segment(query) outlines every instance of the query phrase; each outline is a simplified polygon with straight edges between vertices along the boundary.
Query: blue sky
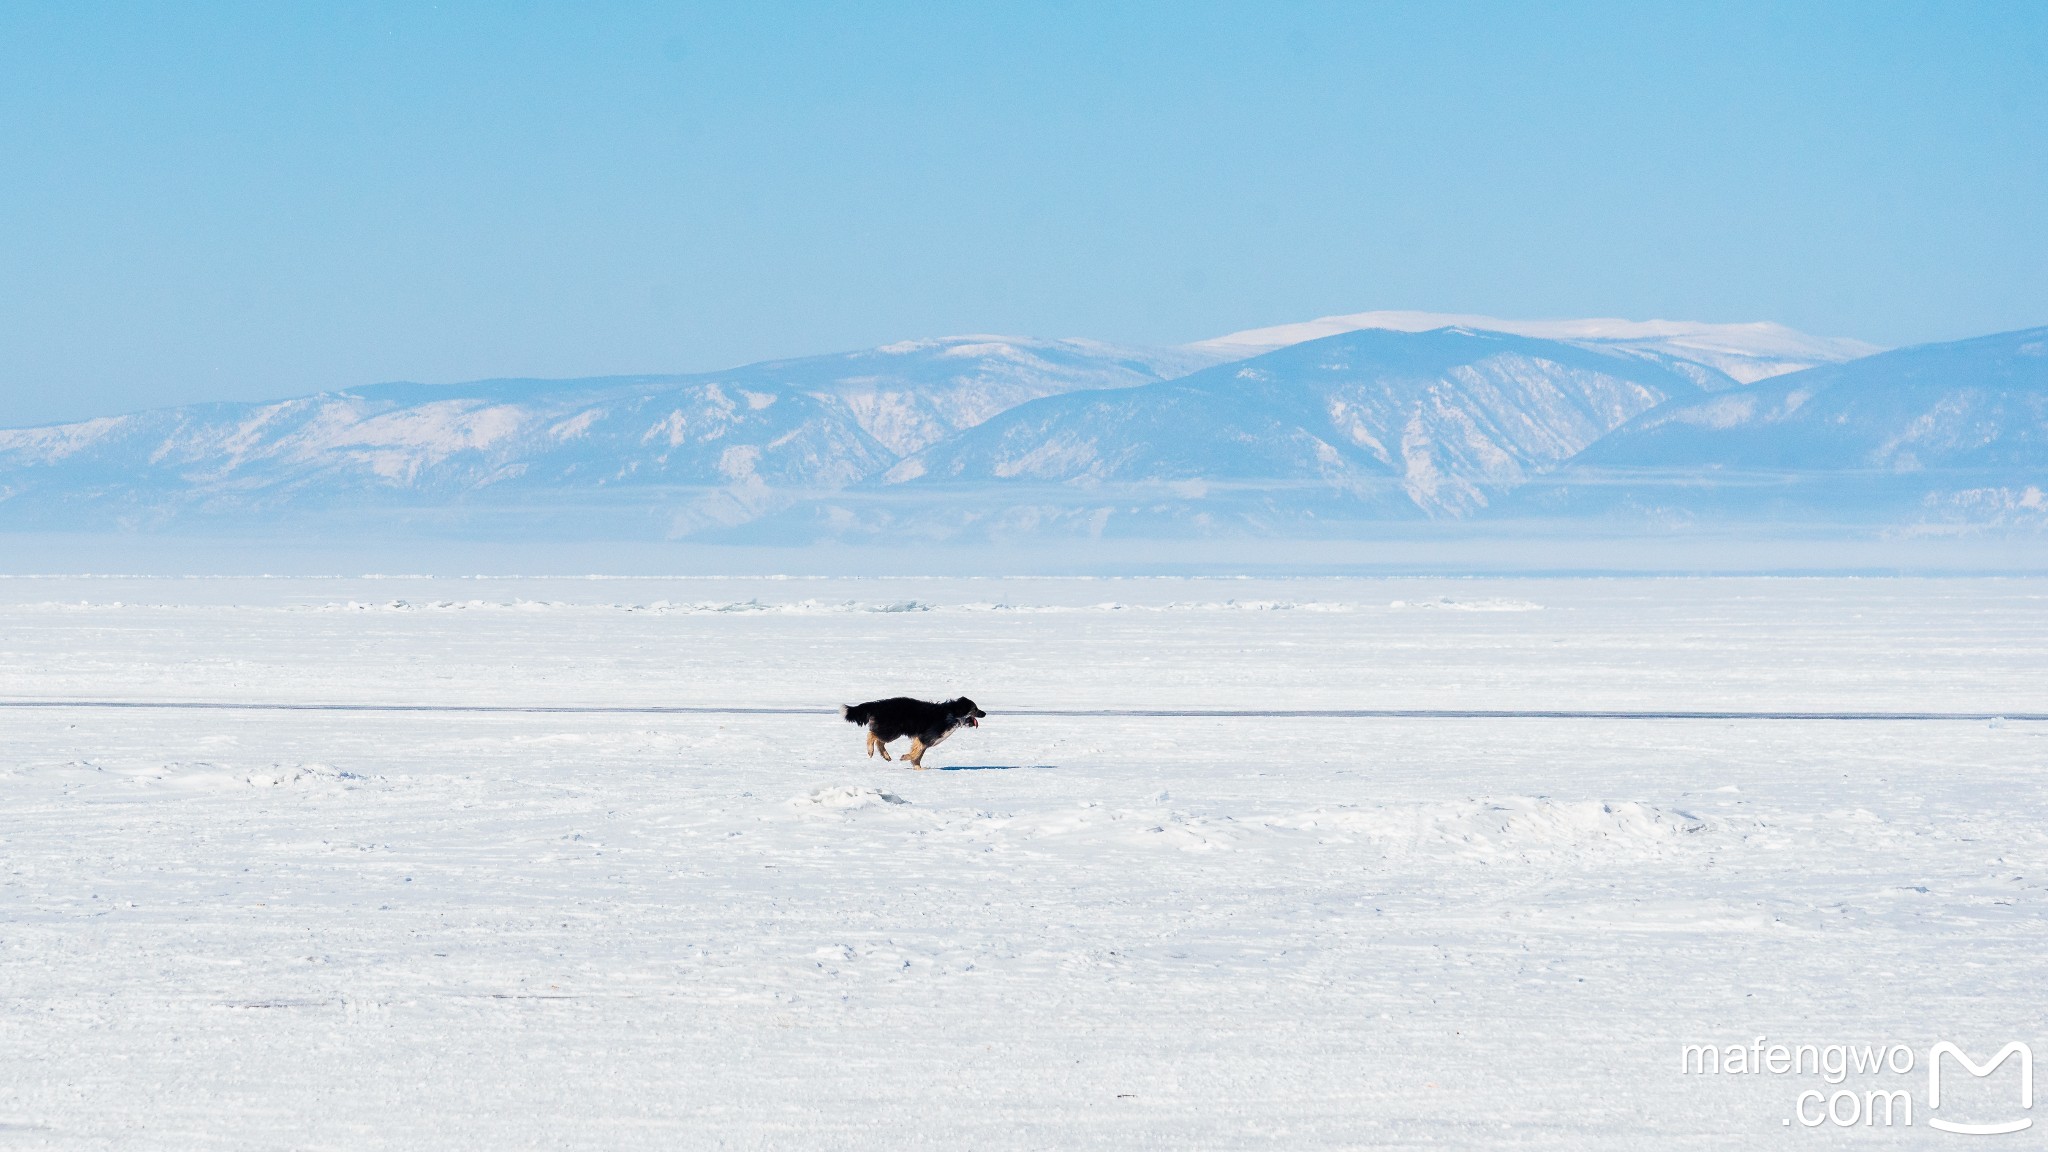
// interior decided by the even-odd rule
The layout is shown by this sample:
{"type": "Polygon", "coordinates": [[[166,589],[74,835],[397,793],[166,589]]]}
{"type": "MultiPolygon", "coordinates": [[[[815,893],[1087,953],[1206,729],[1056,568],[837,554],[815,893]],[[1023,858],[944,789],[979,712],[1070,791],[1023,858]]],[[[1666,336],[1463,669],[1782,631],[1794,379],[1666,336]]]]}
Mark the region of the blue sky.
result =
{"type": "Polygon", "coordinates": [[[0,425],[205,399],[271,397],[376,381],[691,370],[967,330],[1176,343],[1241,328],[1372,308],[1780,322],[1895,345],[2048,322],[2048,5],[1124,4],[967,5],[42,5],[0,7],[0,425]]]}

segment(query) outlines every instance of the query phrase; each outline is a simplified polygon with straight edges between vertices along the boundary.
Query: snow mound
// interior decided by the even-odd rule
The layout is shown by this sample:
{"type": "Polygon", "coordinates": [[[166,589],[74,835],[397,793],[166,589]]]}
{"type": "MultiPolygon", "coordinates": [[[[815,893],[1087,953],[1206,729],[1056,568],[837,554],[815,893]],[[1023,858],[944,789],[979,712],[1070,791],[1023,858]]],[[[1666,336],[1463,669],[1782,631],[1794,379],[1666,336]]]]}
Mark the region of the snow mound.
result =
{"type": "Polygon", "coordinates": [[[642,606],[631,606],[626,610],[658,613],[768,613],[798,615],[853,613],[882,613],[887,614],[930,611],[934,606],[915,600],[872,602],[847,601],[833,602],[811,599],[790,603],[773,603],[752,599],[738,602],[700,602],[692,604],[674,604],[664,601],[642,606]]]}
{"type": "Polygon", "coordinates": [[[820,788],[793,798],[789,802],[790,806],[802,810],[829,810],[844,811],[878,807],[910,805],[909,801],[891,792],[864,786],[838,785],[820,788]]]}
{"type": "Polygon", "coordinates": [[[387,602],[373,603],[354,601],[330,603],[314,606],[312,610],[323,612],[386,612],[409,613],[416,612],[491,611],[542,612],[571,606],[563,603],[520,599],[508,602],[496,602],[473,599],[463,601],[447,600],[415,601],[403,599],[395,599],[387,602]]]}
{"type": "Polygon", "coordinates": [[[1434,600],[1410,601],[1396,600],[1389,603],[1390,609],[1435,609],[1480,612],[1523,612],[1543,610],[1544,605],[1524,600],[1493,598],[1474,600],[1455,600],[1449,597],[1440,597],[1434,600]]]}
{"type": "MultiPolygon", "coordinates": [[[[825,616],[847,614],[961,613],[1072,614],[1113,613],[1352,613],[1377,609],[1378,603],[1275,599],[1190,600],[1148,604],[1107,601],[1091,604],[1027,603],[980,601],[945,603],[914,599],[861,601],[809,599],[786,601],[753,599],[729,600],[580,603],[550,600],[396,599],[385,601],[346,600],[295,606],[283,610],[328,613],[529,613],[564,612],[669,615],[764,615],[825,616]]],[[[1505,600],[1455,601],[1445,598],[1430,602],[1395,602],[1394,607],[1436,607],[1475,611],[1530,611],[1543,606],[1523,601],[1505,600]]],[[[36,611],[74,612],[158,606],[83,602],[31,604],[36,611]]]]}
{"type": "Polygon", "coordinates": [[[1188,852],[1230,851],[1259,830],[1257,825],[1240,822],[1228,816],[1206,816],[1162,809],[1136,809],[1109,807],[1091,801],[1066,809],[1023,817],[977,817],[977,822],[994,831],[998,839],[1067,843],[1084,846],[1114,844],[1172,848],[1188,852]]]}
{"type": "Polygon", "coordinates": [[[555,601],[518,600],[499,602],[474,599],[465,601],[446,600],[414,601],[399,599],[371,604],[354,600],[316,605],[310,610],[320,612],[534,612],[567,611],[644,613],[655,614],[765,614],[816,615],[850,613],[902,613],[931,611],[935,606],[916,600],[870,602],[850,601],[836,602],[811,599],[795,602],[765,602],[755,598],[743,601],[706,601],[676,604],[665,600],[644,604],[577,604],[555,601]]]}
{"type": "Polygon", "coordinates": [[[1412,856],[1498,864],[1519,861],[1552,864],[1583,860],[1654,856],[1708,831],[1709,823],[1693,814],[1634,801],[1556,800],[1544,797],[1507,797],[1361,807],[1321,808],[1297,815],[1243,816],[1192,813],[1162,808],[1118,808],[1085,801],[1076,807],[1028,816],[977,816],[969,821],[944,821],[993,839],[1074,845],[1126,845],[1171,848],[1186,852],[1223,852],[1282,848],[1306,834],[1322,847],[1361,848],[1395,859],[1412,856]]]}
{"type": "Polygon", "coordinates": [[[20,774],[33,781],[65,790],[141,787],[178,792],[210,792],[276,788],[332,790],[359,787],[372,778],[322,763],[276,763],[253,767],[201,762],[106,764],[74,760],[60,765],[30,767],[20,774]]]}
{"type": "Polygon", "coordinates": [[[136,776],[138,782],[191,791],[291,788],[295,789],[352,787],[363,782],[366,777],[321,763],[279,764],[248,768],[200,763],[171,763],[154,772],[136,776]]]}
{"type": "Polygon", "coordinates": [[[1360,809],[1321,810],[1290,820],[1270,822],[1280,827],[1359,834],[1387,846],[1391,853],[1442,852],[1473,858],[1518,858],[1623,853],[1654,853],[1708,830],[1708,822],[1692,814],[1633,801],[1560,801],[1542,797],[1509,797],[1360,809]]]}

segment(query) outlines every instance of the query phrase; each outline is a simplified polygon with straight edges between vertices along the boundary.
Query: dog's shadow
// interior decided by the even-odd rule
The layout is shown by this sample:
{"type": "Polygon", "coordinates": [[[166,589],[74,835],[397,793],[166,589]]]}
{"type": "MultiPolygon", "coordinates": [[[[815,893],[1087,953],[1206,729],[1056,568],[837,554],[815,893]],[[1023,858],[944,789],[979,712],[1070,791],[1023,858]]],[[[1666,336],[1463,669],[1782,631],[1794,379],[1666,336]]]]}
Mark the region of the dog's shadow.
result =
{"type": "Polygon", "coordinates": [[[935,770],[949,772],[972,771],[1004,771],[1027,770],[1044,770],[1056,768],[1056,765],[1044,764],[1020,765],[937,765],[933,766],[935,770]]]}

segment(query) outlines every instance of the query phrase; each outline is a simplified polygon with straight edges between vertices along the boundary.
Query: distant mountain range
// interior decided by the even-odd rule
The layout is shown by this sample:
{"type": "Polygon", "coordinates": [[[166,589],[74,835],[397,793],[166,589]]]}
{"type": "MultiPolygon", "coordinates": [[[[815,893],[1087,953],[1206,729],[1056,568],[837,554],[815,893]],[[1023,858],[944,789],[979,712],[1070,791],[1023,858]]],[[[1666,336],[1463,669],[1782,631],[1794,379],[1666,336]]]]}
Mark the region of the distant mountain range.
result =
{"type": "Polygon", "coordinates": [[[1141,349],[1083,341],[959,336],[693,375],[381,385],[271,403],[199,405],[0,433],[0,526],[8,529],[383,530],[772,541],[1023,538],[1039,535],[1329,535],[1365,521],[1509,518],[1667,524],[1711,519],[1939,526],[2048,524],[2048,328],[1888,352],[1766,324],[1507,320],[1411,313],[1366,313],[1233,334],[1179,349],[1141,349]]]}
{"type": "Polygon", "coordinates": [[[1703,365],[1718,374],[1696,381],[1712,389],[1719,375],[1742,384],[1822,365],[1855,359],[1882,351],[1881,347],[1852,339],[1816,337],[1773,323],[1722,324],[1604,319],[1521,321],[1475,315],[1396,311],[1379,311],[1321,318],[1313,321],[1242,331],[1192,345],[1224,359],[1240,359],[1311,340],[1361,330],[1423,332],[1454,326],[1571,343],[1586,348],[1624,353],[1637,352],[1703,365]]]}
{"type": "Polygon", "coordinates": [[[1623,425],[1557,471],[1518,492],[1508,513],[1568,518],[1909,524],[1919,526],[2048,525],[2048,326],[1961,341],[1908,348],[1774,378],[1698,400],[1669,402],[1623,425]]]}
{"type": "Polygon", "coordinates": [[[278,402],[197,405],[0,433],[0,525],[40,528],[238,527],[324,514],[346,518],[390,514],[424,525],[610,532],[675,535],[743,523],[809,495],[836,491],[882,472],[904,456],[1025,402],[1080,389],[1124,388],[1176,376],[1215,361],[1212,354],[1187,350],[1130,350],[1083,340],[1040,341],[976,336],[899,343],[875,350],[752,365],[721,373],[566,380],[490,380],[458,385],[386,384],[278,402]]]}
{"type": "Polygon", "coordinates": [[[1702,399],[1701,376],[1727,388],[1734,382],[1695,364],[1641,351],[1620,352],[1451,327],[1422,333],[1367,330],[1313,340],[1171,380],[1121,390],[1077,392],[1027,403],[915,453],[840,499],[823,503],[819,528],[843,524],[848,532],[910,530],[929,536],[1067,528],[1181,534],[1237,529],[1284,534],[1357,519],[1463,518],[1486,508],[1491,500],[1564,462],[1631,418],[1674,399],[1702,399]]]}

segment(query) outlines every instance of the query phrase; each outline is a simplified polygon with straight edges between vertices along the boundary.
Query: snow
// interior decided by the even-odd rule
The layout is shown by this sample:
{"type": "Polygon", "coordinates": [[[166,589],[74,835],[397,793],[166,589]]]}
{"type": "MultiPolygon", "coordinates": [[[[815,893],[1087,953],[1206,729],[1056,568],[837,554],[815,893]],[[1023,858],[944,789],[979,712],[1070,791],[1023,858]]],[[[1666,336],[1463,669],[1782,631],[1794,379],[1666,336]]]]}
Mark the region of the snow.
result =
{"type": "MultiPolygon", "coordinates": [[[[1494,333],[1447,330],[1422,333],[1356,332],[1270,353],[1250,364],[1226,364],[1175,380],[1110,391],[1079,391],[1022,405],[920,452],[916,466],[885,473],[889,491],[852,493],[832,499],[866,503],[870,534],[914,532],[942,540],[973,532],[995,538],[1077,531],[1089,518],[1117,517],[1117,535],[1200,537],[1224,524],[1268,535],[1321,531],[1331,521],[1469,517],[1664,401],[1703,396],[1689,377],[1654,359],[1494,333]],[[1205,484],[1201,497],[1180,496],[1173,487],[1194,479],[1205,484]]],[[[808,529],[818,518],[802,509],[781,519],[808,529]]]]}
{"type": "Polygon", "coordinates": [[[126,428],[133,420],[127,417],[102,417],[66,425],[0,430],[0,451],[17,452],[27,459],[41,463],[53,463],[88,449],[126,428]]]}
{"type": "Polygon", "coordinates": [[[1822,364],[1860,358],[1883,350],[1879,346],[1848,338],[1813,336],[1773,322],[1725,324],[1660,320],[1638,321],[1608,318],[1549,320],[1513,320],[1481,315],[1406,311],[1372,311],[1247,330],[1198,342],[1189,347],[1213,354],[1244,358],[1324,337],[1366,329],[1418,332],[1455,327],[1566,341],[1585,341],[1641,347],[1711,367],[1744,384],[1822,364]]]}
{"type": "Polygon", "coordinates": [[[0,1144],[10,1147],[747,1148],[1539,1147],[1895,1146],[1912,1134],[1786,1127],[1804,1078],[1679,1075],[1680,1044],[1957,1042],[1982,1057],[2012,1038],[2042,1045],[2048,723],[1028,716],[1023,709],[1838,709],[2038,713],[2048,653],[2048,580],[1620,580],[441,580],[0,579],[0,699],[816,709],[802,714],[446,713],[0,708],[0,1144]],[[973,696],[991,715],[934,750],[923,773],[869,758],[832,705],[890,693],[973,696]]]}
{"type": "Polygon", "coordinates": [[[2038,517],[2011,516],[2013,509],[1981,504],[1964,493],[1984,489],[2023,489],[2039,480],[2043,422],[2048,419],[2048,367],[2019,352],[2042,328],[1948,343],[1913,347],[1664,408],[1616,431],[1517,497],[1554,515],[1581,516],[1620,509],[1673,509],[1698,518],[1888,523],[1907,529],[1945,522],[1991,528],[2003,525],[2040,527],[2038,517]]]}
{"type": "MultiPolygon", "coordinates": [[[[265,403],[204,404],[44,428],[0,431],[0,510],[11,523],[75,527],[217,517],[243,525],[306,525],[306,515],[341,508],[433,507],[450,513],[477,496],[506,508],[547,510],[588,533],[599,505],[612,504],[611,531],[633,535],[729,526],[799,499],[875,476],[911,453],[1029,400],[1076,390],[1127,388],[1191,372],[1217,360],[1200,352],[1119,347],[1091,341],[969,336],[750,365],[715,373],[569,380],[487,380],[454,385],[384,384],[339,394],[265,403]],[[646,492],[665,488],[676,494],[668,515],[648,514],[646,492]]],[[[532,534],[534,516],[513,510],[522,538],[532,534]]]]}

